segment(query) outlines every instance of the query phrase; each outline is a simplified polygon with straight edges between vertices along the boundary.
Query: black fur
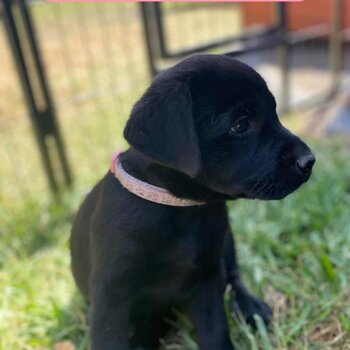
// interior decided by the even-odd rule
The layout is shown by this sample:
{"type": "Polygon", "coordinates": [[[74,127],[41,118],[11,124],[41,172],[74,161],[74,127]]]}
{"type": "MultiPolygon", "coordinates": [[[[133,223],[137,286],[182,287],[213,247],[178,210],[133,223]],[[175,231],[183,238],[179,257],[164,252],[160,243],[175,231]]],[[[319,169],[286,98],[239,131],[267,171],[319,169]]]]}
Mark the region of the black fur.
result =
{"type": "Polygon", "coordinates": [[[92,350],[124,350],[139,346],[148,349],[155,349],[170,326],[166,320],[174,317],[171,310],[178,308],[186,312],[194,324],[200,349],[232,350],[224,308],[223,294],[227,284],[231,284],[239,307],[248,322],[254,325],[253,313],[258,313],[267,323],[271,315],[271,307],[248,292],[240,280],[235,256],[233,239],[228,220],[225,200],[241,198],[274,199],[283,198],[309,179],[314,158],[308,147],[280,124],[276,112],[276,103],[265,82],[253,69],[238,61],[223,55],[196,55],[185,60],[159,75],[133,109],[124,134],[131,146],[121,157],[123,167],[135,177],[166,189],[180,197],[207,201],[206,206],[174,207],[153,203],[135,196],[122,187],[109,171],[87,197],[79,210],[72,230],[71,245],[73,275],[80,289],[91,304],[90,323],[92,350]]]}

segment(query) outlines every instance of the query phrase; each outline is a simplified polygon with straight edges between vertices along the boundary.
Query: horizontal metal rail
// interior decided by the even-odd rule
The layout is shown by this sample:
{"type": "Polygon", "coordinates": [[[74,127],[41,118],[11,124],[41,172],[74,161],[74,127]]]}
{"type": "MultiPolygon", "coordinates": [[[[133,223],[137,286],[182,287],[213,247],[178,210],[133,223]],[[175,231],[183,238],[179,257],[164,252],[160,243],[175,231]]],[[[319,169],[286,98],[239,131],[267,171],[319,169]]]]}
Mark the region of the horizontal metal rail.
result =
{"type": "Polygon", "coordinates": [[[263,26],[258,29],[253,29],[249,30],[244,33],[237,35],[230,36],[216,40],[211,41],[204,44],[185,48],[180,50],[170,50],[167,46],[165,36],[165,29],[163,21],[164,15],[162,8],[162,3],[155,2],[150,6],[154,6],[155,21],[156,21],[157,38],[159,42],[160,50],[160,54],[162,58],[179,58],[196,53],[205,51],[228,45],[237,42],[246,42],[254,39],[258,40],[267,36],[277,33],[279,29],[278,26],[263,26]]]}

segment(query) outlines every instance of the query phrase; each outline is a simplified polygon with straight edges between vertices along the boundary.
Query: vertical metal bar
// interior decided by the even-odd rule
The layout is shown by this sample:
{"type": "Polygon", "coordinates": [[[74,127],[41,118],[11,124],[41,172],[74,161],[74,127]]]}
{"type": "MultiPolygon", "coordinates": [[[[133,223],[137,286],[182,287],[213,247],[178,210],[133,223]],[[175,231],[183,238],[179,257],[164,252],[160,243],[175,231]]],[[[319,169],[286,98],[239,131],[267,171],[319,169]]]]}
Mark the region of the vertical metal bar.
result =
{"type": "Polygon", "coordinates": [[[344,4],[342,0],[335,0],[331,2],[332,6],[331,13],[331,25],[330,48],[330,63],[332,75],[332,81],[331,94],[334,95],[337,91],[339,87],[341,79],[341,74],[343,66],[343,56],[342,33],[342,24],[343,16],[342,11],[344,4]]]}
{"type": "Polygon", "coordinates": [[[61,164],[61,169],[63,173],[66,184],[70,185],[72,181],[64,149],[62,140],[55,117],[54,110],[45,75],[39,54],[38,48],[30,17],[25,4],[23,0],[14,1],[8,0],[1,1],[6,32],[9,40],[27,106],[38,144],[50,188],[53,193],[59,192],[59,183],[56,170],[54,172],[53,159],[50,157],[49,148],[46,142],[48,137],[52,137],[55,142],[61,164]],[[27,45],[29,49],[26,53],[29,54],[34,65],[34,74],[39,84],[40,96],[45,101],[38,101],[38,95],[34,93],[33,84],[32,79],[33,75],[29,74],[26,58],[23,49],[23,40],[28,40],[27,45]],[[18,29],[18,20],[23,27],[26,35],[25,39],[20,37],[18,29]],[[19,9],[18,18],[15,18],[13,11],[13,6],[18,6],[19,9]]]}
{"type": "Polygon", "coordinates": [[[280,109],[283,114],[290,108],[290,72],[289,61],[290,49],[286,40],[286,36],[288,28],[287,23],[287,3],[277,3],[277,19],[281,44],[279,52],[279,57],[281,73],[281,92],[280,109]]]}
{"type": "Polygon", "coordinates": [[[157,36],[159,39],[159,43],[161,54],[162,56],[166,54],[168,51],[166,44],[165,32],[164,19],[163,21],[164,15],[164,13],[162,9],[163,4],[155,1],[154,6],[155,23],[156,25],[157,36]]]}
{"type": "Polygon", "coordinates": [[[54,176],[53,171],[45,144],[44,140],[42,137],[40,129],[36,119],[36,107],[31,85],[22,51],[18,34],[12,13],[11,4],[10,0],[2,0],[2,9],[6,32],[7,34],[12,51],[19,76],[24,95],[29,112],[36,137],[41,154],[51,190],[54,192],[58,192],[58,186],[54,176]]]}
{"type": "Polygon", "coordinates": [[[140,2],[140,8],[143,27],[143,31],[145,40],[148,62],[151,78],[152,78],[158,73],[158,69],[157,69],[155,60],[156,60],[154,44],[154,39],[152,39],[153,32],[151,22],[151,17],[152,15],[151,10],[152,3],[140,2]]]}
{"type": "Polygon", "coordinates": [[[67,158],[64,147],[63,141],[57,120],[57,117],[55,113],[55,108],[52,100],[51,95],[47,81],[45,71],[39,54],[39,50],[33,25],[32,20],[27,7],[25,4],[24,0],[19,1],[25,27],[27,31],[31,46],[35,64],[37,68],[37,72],[40,82],[41,86],[47,105],[47,109],[48,121],[50,124],[50,132],[54,138],[54,139],[58,153],[60,163],[65,181],[69,187],[72,183],[72,179],[69,167],[67,158]]]}

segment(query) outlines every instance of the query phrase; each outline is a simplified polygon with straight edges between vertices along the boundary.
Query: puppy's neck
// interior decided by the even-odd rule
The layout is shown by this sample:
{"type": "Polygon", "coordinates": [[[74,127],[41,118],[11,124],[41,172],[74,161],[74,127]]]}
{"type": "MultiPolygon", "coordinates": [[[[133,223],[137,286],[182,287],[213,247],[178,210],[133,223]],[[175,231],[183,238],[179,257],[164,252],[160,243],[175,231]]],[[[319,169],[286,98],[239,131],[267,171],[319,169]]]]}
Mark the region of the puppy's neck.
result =
{"type": "Polygon", "coordinates": [[[196,179],[192,179],[186,175],[172,169],[163,166],[146,157],[136,150],[132,148],[130,148],[120,156],[120,158],[123,168],[131,175],[140,180],[165,189],[177,197],[209,202],[223,200],[222,196],[216,193],[205,186],[199,183],[196,179]]]}

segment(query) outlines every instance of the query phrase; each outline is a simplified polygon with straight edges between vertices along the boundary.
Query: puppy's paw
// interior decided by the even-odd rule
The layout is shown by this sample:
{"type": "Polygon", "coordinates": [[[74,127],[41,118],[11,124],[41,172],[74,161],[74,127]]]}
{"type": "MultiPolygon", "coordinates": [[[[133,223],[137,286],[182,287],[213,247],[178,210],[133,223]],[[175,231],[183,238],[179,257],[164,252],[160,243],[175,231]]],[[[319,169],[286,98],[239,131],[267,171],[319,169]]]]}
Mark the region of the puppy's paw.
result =
{"type": "Polygon", "coordinates": [[[244,294],[242,295],[236,295],[236,297],[231,300],[232,311],[237,315],[241,314],[244,318],[247,323],[256,329],[256,324],[255,320],[254,315],[259,315],[267,326],[271,319],[273,313],[271,307],[267,303],[260,299],[250,294],[244,294]]]}

